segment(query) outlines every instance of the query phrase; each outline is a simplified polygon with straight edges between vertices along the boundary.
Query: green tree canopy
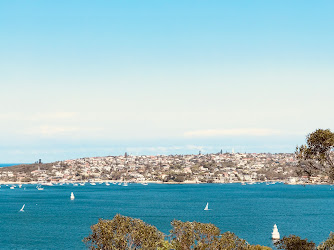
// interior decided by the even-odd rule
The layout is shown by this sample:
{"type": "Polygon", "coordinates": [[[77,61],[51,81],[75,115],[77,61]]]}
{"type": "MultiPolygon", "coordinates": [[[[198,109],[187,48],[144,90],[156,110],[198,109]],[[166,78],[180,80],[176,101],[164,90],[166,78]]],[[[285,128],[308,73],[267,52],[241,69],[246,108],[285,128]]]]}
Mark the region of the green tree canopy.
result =
{"type": "Polygon", "coordinates": [[[177,220],[172,221],[172,229],[169,236],[165,240],[165,235],[157,230],[154,226],[149,225],[138,219],[135,219],[117,214],[112,220],[104,220],[100,219],[99,222],[91,227],[92,233],[83,240],[90,249],[130,249],[181,250],[233,250],[270,250],[271,248],[258,245],[250,245],[244,240],[237,237],[234,233],[228,232],[221,234],[220,229],[214,225],[209,223],[189,222],[184,222],[177,220]]]}
{"type": "Polygon", "coordinates": [[[307,135],[306,140],[306,145],[296,146],[296,155],[299,160],[301,166],[303,166],[303,171],[310,175],[315,171],[319,171],[324,172],[329,175],[332,180],[334,179],[334,165],[332,152],[334,148],[334,134],[328,129],[317,129],[317,130],[307,135]]]}
{"type": "Polygon", "coordinates": [[[320,244],[317,249],[320,250],[333,250],[334,248],[334,233],[331,232],[327,240],[320,244]]]}
{"type": "Polygon", "coordinates": [[[172,246],[176,249],[209,249],[217,243],[220,232],[219,228],[212,224],[208,224],[196,222],[183,222],[178,220],[174,220],[171,224],[173,228],[170,232],[171,234],[171,240],[172,246]]]}
{"type": "Polygon", "coordinates": [[[87,237],[83,240],[90,249],[105,249],[109,250],[120,249],[156,249],[164,245],[164,236],[157,228],[146,223],[139,219],[135,219],[117,214],[112,220],[105,220],[99,219],[99,222],[91,227],[92,233],[87,237]]]}
{"type": "Polygon", "coordinates": [[[307,239],[302,239],[298,236],[294,235],[289,235],[291,236],[284,236],[282,239],[275,242],[275,247],[276,245],[277,249],[291,250],[314,250],[316,249],[316,245],[315,243],[311,241],[309,243],[307,239]]]}

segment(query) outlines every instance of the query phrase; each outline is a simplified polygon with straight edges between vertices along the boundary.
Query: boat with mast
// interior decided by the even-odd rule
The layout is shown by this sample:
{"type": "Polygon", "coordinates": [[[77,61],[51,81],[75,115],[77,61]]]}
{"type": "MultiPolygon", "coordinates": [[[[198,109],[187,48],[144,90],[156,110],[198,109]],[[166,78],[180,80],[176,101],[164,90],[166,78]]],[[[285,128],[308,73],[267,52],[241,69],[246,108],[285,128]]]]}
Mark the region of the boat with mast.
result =
{"type": "Polygon", "coordinates": [[[210,210],[209,208],[209,204],[208,201],[204,209],[205,211],[210,210]]]}
{"type": "Polygon", "coordinates": [[[19,211],[20,212],[24,212],[24,211],[25,203],[19,211]]]}

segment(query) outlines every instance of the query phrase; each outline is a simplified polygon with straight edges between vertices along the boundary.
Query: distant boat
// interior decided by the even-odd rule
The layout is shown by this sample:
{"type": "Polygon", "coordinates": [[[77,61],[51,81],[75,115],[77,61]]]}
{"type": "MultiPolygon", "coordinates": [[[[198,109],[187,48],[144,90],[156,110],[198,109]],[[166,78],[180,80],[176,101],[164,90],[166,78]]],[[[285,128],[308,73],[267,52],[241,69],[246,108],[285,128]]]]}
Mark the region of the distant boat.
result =
{"type": "Polygon", "coordinates": [[[96,185],[96,183],[94,182],[89,183],[92,185],[96,185]]]}
{"type": "Polygon", "coordinates": [[[110,186],[110,185],[107,181],[105,184],[106,186],[110,186]]]}
{"type": "Polygon", "coordinates": [[[280,235],[278,231],[277,225],[275,224],[273,228],[272,237],[273,240],[279,240],[280,239],[280,235]]]}
{"type": "Polygon", "coordinates": [[[204,210],[208,211],[206,210],[212,210],[210,209],[209,208],[209,203],[207,203],[204,209],[204,210]]]}
{"type": "Polygon", "coordinates": [[[148,183],[142,183],[142,185],[148,185],[148,183]]]}
{"type": "Polygon", "coordinates": [[[37,190],[44,190],[44,188],[40,185],[42,184],[39,184],[36,186],[37,190]]]}
{"type": "Polygon", "coordinates": [[[128,186],[128,183],[126,182],[124,182],[123,186],[128,186]]]}
{"type": "Polygon", "coordinates": [[[75,199],[74,193],[72,191],[71,194],[70,199],[73,200],[75,199]]]}
{"type": "Polygon", "coordinates": [[[11,186],[10,189],[15,189],[15,186],[11,186]]]}
{"type": "Polygon", "coordinates": [[[24,212],[24,211],[25,203],[19,211],[20,212],[24,212]]]}

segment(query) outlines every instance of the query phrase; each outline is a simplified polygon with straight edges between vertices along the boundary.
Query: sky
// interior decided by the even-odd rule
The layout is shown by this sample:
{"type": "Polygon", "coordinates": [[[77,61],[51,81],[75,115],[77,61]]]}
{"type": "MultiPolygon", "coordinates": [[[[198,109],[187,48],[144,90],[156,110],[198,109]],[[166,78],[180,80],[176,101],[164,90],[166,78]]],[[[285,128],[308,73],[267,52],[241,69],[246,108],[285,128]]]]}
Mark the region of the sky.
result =
{"type": "Polygon", "coordinates": [[[118,155],[127,152],[134,155],[179,154],[201,153],[232,152],[294,152],[296,146],[305,143],[305,136],[318,128],[334,130],[333,99],[334,85],[334,1],[284,0],[275,1],[257,0],[222,1],[218,0],[153,0],[103,1],[69,0],[47,1],[5,0],[0,3],[0,162],[33,162],[39,159],[46,162],[92,156],[118,155]]]}

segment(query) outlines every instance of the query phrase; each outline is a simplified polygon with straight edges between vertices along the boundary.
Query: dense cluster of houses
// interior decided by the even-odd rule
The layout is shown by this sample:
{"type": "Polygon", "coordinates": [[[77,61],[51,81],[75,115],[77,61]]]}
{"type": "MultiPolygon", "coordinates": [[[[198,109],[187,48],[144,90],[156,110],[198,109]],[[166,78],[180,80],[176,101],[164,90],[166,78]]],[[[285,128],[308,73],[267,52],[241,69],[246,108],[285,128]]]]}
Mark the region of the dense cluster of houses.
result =
{"type": "Polygon", "coordinates": [[[294,154],[280,153],[281,154],[261,153],[219,153],[217,154],[179,155],[137,156],[129,155],[83,158],[56,162],[49,164],[36,164],[36,166],[31,172],[23,170],[15,171],[14,168],[2,168],[0,171],[0,180],[10,182],[59,182],[92,181],[104,181],[149,182],[153,181],[157,182],[188,183],[222,183],[245,182],[272,181],[284,181],[290,184],[317,183],[322,183],[327,181],[328,177],[320,175],[311,177],[297,175],[297,161],[294,154]]]}

